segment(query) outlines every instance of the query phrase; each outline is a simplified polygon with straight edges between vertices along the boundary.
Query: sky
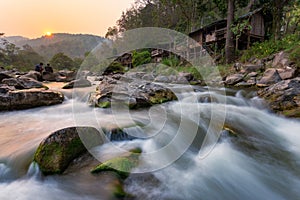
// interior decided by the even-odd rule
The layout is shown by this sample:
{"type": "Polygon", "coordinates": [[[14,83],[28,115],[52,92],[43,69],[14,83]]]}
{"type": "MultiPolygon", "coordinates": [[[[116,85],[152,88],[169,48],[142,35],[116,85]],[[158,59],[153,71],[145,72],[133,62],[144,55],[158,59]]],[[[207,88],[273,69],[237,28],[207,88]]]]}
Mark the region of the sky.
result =
{"type": "Polygon", "coordinates": [[[134,0],[0,0],[0,32],[5,33],[5,36],[22,36],[30,38],[35,38],[40,37],[48,32],[55,33],[76,33],[91,34],[104,36],[109,26],[113,26],[120,17],[123,11],[124,11],[130,7],[134,0]]]}

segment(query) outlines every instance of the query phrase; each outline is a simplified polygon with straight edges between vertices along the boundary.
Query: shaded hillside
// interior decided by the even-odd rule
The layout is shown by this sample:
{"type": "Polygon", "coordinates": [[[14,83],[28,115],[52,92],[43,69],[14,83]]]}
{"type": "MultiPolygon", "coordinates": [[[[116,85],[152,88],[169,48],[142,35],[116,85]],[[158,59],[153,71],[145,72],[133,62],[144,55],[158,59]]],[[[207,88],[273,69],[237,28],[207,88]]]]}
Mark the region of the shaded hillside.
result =
{"type": "Polygon", "coordinates": [[[61,33],[57,33],[50,36],[44,36],[40,38],[28,40],[24,39],[24,40],[13,41],[16,45],[21,46],[28,44],[37,52],[47,60],[51,58],[56,54],[62,52],[66,55],[72,58],[80,57],[83,58],[86,52],[90,51],[105,39],[101,37],[93,35],[81,34],[71,34],[61,33]]]}
{"type": "Polygon", "coordinates": [[[30,40],[30,39],[25,37],[19,36],[7,36],[9,37],[5,37],[3,38],[10,42],[14,44],[21,42],[24,42],[30,40]]]}

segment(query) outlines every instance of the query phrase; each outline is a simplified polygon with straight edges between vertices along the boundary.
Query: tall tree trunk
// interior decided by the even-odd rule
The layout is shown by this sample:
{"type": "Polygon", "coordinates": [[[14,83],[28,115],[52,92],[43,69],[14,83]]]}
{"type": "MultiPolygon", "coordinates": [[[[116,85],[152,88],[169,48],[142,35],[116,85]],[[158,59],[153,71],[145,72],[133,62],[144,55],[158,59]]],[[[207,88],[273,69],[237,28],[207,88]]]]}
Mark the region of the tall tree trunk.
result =
{"type": "Polygon", "coordinates": [[[235,8],[234,6],[235,0],[228,0],[228,4],[227,19],[226,38],[225,51],[225,55],[226,63],[228,64],[233,62],[234,60],[235,55],[234,40],[234,35],[231,29],[231,27],[234,21],[234,12],[235,8]]]}

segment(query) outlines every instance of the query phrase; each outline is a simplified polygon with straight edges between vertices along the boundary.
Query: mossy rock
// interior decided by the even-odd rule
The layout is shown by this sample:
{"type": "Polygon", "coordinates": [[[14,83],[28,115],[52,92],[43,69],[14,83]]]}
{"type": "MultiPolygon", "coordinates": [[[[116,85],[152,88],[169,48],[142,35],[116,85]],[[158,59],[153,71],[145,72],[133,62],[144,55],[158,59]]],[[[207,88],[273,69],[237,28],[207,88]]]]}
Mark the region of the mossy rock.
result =
{"type": "Polygon", "coordinates": [[[158,91],[152,96],[150,96],[149,100],[151,104],[159,104],[174,100],[177,100],[177,98],[175,94],[170,90],[160,90],[162,91],[158,91]]]}
{"type": "Polygon", "coordinates": [[[300,118],[300,109],[298,106],[297,108],[289,110],[285,110],[281,113],[285,116],[288,117],[296,118],[300,118]]]}
{"type": "Polygon", "coordinates": [[[64,171],[73,160],[87,151],[86,147],[81,140],[79,133],[89,134],[88,136],[92,137],[91,140],[94,144],[87,144],[91,146],[96,146],[95,137],[100,134],[95,128],[89,127],[70,127],[57,131],[53,133],[48,137],[42,141],[34,155],[34,160],[39,166],[44,175],[60,174],[64,172],[64,171]]]}
{"type": "Polygon", "coordinates": [[[121,157],[117,157],[100,164],[90,171],[94,174],[107,171],[111,171],[116,173],[120,178],[124,180],[125,179],[128,177],[133,168],[137,167],[139,162],[139,156],[141,152],[141,150],[140,148],[136,148],[138,149],[130,150],[131,154],[128,156],[121,157]]]}
{"type": "Polygon", "coordinates": [[[102,101],[104,102],[99,102],[97,106],[101,108],[110,108],[111,106],[111,102],[107,101],[102,101]]]}

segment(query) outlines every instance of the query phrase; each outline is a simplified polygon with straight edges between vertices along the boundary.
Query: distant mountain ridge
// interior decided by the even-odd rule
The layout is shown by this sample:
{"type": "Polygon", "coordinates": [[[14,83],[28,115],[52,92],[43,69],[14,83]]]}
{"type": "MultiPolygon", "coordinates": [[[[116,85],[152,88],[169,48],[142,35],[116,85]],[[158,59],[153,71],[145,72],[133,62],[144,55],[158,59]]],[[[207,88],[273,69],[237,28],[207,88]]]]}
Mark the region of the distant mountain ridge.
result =
{"type": "Polygon", "coordinates": [[[9,41],[15,44],[20,47],[26,45],[30,45],[33,49],[47,60],[51,59],[55,54],[62,52],[66,55],[72,58],[83,58],[86,52],[90,51],[98,45],[106,40],[105,38],[99,36],[87,34],[77,34],[59,33],[55,33],[50,36],[43,36],[39,38],[34,39],[30,39],[20,36],[16,36],[4,37],[9,41]]]}

